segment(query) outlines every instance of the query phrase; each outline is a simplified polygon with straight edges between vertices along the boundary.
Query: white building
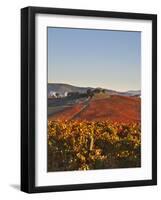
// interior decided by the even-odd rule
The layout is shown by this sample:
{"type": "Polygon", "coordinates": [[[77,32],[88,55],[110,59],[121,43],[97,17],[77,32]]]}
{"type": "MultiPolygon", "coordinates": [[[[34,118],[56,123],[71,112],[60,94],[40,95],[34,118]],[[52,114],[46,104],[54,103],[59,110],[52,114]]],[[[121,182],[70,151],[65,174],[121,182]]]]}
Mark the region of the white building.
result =
{"type": "Polygon", "coordinates": [[[54,91],[50,91],[49,95],[50,97],[54,97],[57,98],[56,92],[54,91]]]}
{"type": "Polygon", "coordinates": [[[68,92],[60,93],[54,91],[50,91],[49,93],[49,97],[62,98],[67,96],[68,94],[68,92]]]}

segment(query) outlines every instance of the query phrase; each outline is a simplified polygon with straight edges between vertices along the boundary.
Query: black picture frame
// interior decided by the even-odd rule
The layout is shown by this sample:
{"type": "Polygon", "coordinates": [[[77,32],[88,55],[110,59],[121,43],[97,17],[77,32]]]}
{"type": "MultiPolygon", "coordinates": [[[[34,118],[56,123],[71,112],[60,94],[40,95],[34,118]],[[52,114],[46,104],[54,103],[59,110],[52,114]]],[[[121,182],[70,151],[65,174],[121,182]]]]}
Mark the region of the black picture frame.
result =
{"type": "Polygon", "coordinates": [[[151,14],[129,13],[104,11],[88,10],[63,9],[57,8],[31,7],[21,8],[21,190],[28,193],[47,192],[65,191],[72,190],[97,189],[138,186],[157,185],[157,15],[151,14]],[[114,182],[82,184],[70,185],[50,186],[46,186],[36,187],[35,184],[35,14],[52,14],[67,15],[80,16],[101,17],[106,18],[106,17],[127,19],[150,20],[152,21],[152,179],[150,180],[126,181],[122,182],[114,182]]]}

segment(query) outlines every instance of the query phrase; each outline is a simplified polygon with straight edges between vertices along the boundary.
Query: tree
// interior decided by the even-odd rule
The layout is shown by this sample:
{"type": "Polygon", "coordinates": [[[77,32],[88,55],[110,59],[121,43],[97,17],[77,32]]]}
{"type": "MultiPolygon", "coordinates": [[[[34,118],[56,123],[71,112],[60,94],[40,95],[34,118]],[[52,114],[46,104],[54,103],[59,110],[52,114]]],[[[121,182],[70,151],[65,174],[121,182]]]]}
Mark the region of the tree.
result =
{"type": "Polygon", "coordinates": [[[94,91],[94,93],[100,93],[101,91],[101,89],[100,88],[96,88],[94,91]]]}
{"type": "Polygon", "coordinates": [[[56,99],[57,98],[59,97],[59,93],[57,91],[55,95],[56,95],[56,99]]]}
{"type": "Polygon", "coordinates": [[[87,89],[87,95],[90,95],[91,93],[91,89],[87,89]]]}

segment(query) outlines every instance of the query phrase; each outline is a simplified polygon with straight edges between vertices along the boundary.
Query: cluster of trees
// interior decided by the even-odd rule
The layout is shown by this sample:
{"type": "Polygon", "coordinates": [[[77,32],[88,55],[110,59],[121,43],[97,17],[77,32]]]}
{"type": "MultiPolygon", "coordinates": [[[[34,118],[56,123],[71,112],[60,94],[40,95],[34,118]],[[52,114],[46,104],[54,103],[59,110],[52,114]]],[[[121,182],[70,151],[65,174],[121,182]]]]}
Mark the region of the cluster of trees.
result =
{"type": "Polygon", "coordinates": [[[95,95],[93,94],[100,93],[105,93],[106,91],[105,89],[97,88],[95,89],[87,89],[87,91],[83,93],[79,92],[67,92],[64,94],[63,95],[57,92],[54,92],[50,94],[51,97],[60,98],[65,98],[63,97],[72,98],[86,98],[91,97],[91,98],[95,95]]]}
{"type": "Polygon", "coordinates": [[[105,89],[97,88],[93,90],[92,89],[88,89],[86,92],[86,93],[73,92],[69,92],[67,96],[69,97],[76,98],[91,97],[95,96],[93,95],[97,93],[102,93],[100,92],[104,93],[107,91],[105,89]]]}

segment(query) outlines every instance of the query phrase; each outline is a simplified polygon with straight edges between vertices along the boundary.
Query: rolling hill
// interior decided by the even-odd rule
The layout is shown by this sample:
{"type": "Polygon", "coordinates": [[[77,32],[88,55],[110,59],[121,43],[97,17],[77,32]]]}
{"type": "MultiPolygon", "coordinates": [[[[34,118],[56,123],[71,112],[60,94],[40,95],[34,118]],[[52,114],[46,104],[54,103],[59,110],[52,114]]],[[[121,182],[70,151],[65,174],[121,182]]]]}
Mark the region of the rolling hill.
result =
{"type": "Polygon", "coordinates": [[[48,119],[51,120],[78,120],[97,121],[108,120],[116,122],[140,122],[141,118],[141,99],[138,97],[130,97],[117,95],[113,95],[106,98],[93,98],[93,97],[85,103],[84,102],[80,102],[70,107],[66,108],[60,112],[50,116],[48,119]]]}
{"type": "MultiPolygon", "coordinates": [[[[51,91],[58,92],[56,93],[64,94],[65,92],[70,93],[68,92],[73,92],[86,93],[88,89],[89,89],[93,90],[97,88],[92,87],[79,87],[67,84],[61,83],[48,83],[48,89],[47,87],[48,92],[48,96],[49,95],[51,91]]],[[[122,92],[117,91],[105,88],[101,88],[99,89],[104,89],[109,95],[113,95],[130,96],[139,96],[141,95],[141,91],[139,90],[134,90],[122,92]]]]}

